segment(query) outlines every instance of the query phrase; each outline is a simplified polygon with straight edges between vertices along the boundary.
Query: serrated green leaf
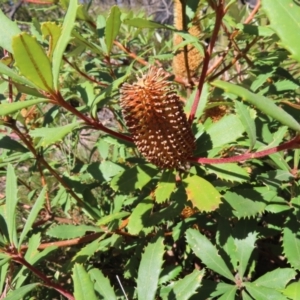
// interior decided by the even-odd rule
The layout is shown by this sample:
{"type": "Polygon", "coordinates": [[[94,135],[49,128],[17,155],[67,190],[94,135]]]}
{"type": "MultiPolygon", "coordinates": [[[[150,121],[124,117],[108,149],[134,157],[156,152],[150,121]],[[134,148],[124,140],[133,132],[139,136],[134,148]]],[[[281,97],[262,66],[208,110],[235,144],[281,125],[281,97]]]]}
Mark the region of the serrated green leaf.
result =
{"type": "Polygon", "coordinates": [[[117,298],[113,289],[108,278],[104,276],[100,269],[92,269],[88,272],[91,278],[94,283],[94,287],[97,292],[106,300],[116,300],[117,298]]]}
{"type": "Polygon", "coordinates": [[[36,138],[40,138],[37,147],[46,147],[55,143],[62,140],[65,136],[80,126],[80,124],[75,122],[64,126],[52,128],[38,128],[30,131],[30,133],[31,137],[36,138]]]}
{"type": "MultiPolygon", "coordinates": [[[[225,199],[230,205],[234,210],[233,209],[233,213],[236,217],[240,218],[243,218],[252,217],[258,214],[263,212],[267,204],[262,198],[257,198],[256,201],[251,199],[252,193],[251,195],[251,190],[249,190],[249,194],[247,197],[245,192],[242,196],[236,193],[228,191],[224,196],[225,199]]],[[[255,195],[254,198],[255,200],[255,195]]]]}
{"type": "Polygon", "coordinates": [[[211,174],[215,174],[219,179],[228,181],[237,182],[244,182],[249,180],[249,175],[244,168],[241,167],[234,163],[227,163],[227,164],[207,165],[206,168],[208,173],[211,174]]]}
{"type": "Polygon", "coordinates": [[[198,256],[205,265],[212,270],[217,273],[225,277],[234,282],[235,282],[235,279],[223,259],[222,259],[214,245],[203,235],[199,231],[192,229],[188,229],[186,232],[186,238],[187,242],[192,249],[196,256],[198,256]]]}
{"type": "Polygon", "coordinates": [[[1,103],[0,117],[1,116],[3,116],[11,114],[21,110],[21,109],[29,107],[40,103],[47,102],[48,102],[48,100],[42,99],[36,99],[34,100],[30,100],[18,102],[10,103],[1,103]]]}
{"type": "Polygon", "coordinates": [[[149,300],[154,300],[155,298],[156,292],[158,285],[159,276],[163,262],[164,246],[163,241],[164,241],[163,237],[156,237],[153,241],[149,243],[145,249],[144,253],[142,255],[141,262],[139,266],[137,281],[137,289],[138,299],[149,300]]]}
{"type": "Polygon", "coordinates": [[[78,251],[74,256],[72,259],[71,264],[76,263],[74,262],[85,263],[91,256],[95,255],[96,252],[104,249],[106,247],[104,246],[101,247],[101,242],[106,239],[107,240],[109,240],[105,234],[103,234],[97,239],[89,243],[78,251]]]}
{"type": "Polygon", "coordinates": [[[158,203],[162,203],[167,200],[168,200],[170,196],[174,190],[176,185],[175,175],[173,171],[169,170],[170,171],[164,171],[159,181],[155,191],[156,202],[158,203]]]}
{"type": "Polygon", "coordinates": [[[233,284],[230,288],[229,286],[228,288],[219,298],[218,296],[218,300],[235,300],[236,298],[237,286],[233,286],[233,284]]]}
{"type": "Polygon", "coordinates": [[[22,33],[14,37],[12,43],[13,52],[16,65],[19,69],[22,75],[34,84],[38,88],[48,92],[53,92],[53,79],[50,61],[43,49],[40,45],[35,38],[26,33],[22,33]]]}
{"type": "Polygon", "coordinates": [[[294,282],[287,286],[282,292],[282,293],[290,299],[293,300],[298,300],[300,297],[300,282],[298,281],[299,282],[294,282]]]}
{"type": "Polygon", "coordinates": [[[236,111],[248,135],[250,142],[250,148],[251,150],[254,146],[256,142],[256,128],[254,120],[255,116],[255,112],[248,107],[241,102],[239,101],[235,101],[235,105],[236,111]]]}
{"type": "Polygon", "coordinates": [[[106,181],[110,181],[112,176],[113,177],[117,175],[117,174],[122,172],[123,170],[124,172],[124,167],[120,165],[115,163],[108,160],[103,160],[105,161],[102,161],[99,168],[103,176],[103,177],[106,181]]]}
{"type": "Polygon", "coordinates": [[[238,268],[239,278],[243,278],[246,271],[247,267],[248,266],[250,257],[255,247],[256,237],[257,237],[257,233],[249,232],[247,237],[243,239],[234,238],[234,243],[236,247],[236,257],[239,263],[238,268]]]}
{"type": "Polygon", "coordinates": [[[245,33],[252,35],[265,37],[269,37],[273,35],[274,33],[274,31],[270,28],[266,26],[258,26],[246,24],[237,24],[236,27],[238,29],[245,33]]]}
{"type": "Polygon", "coordinates": [[[141,28],[154,28],[152,29],[159,28],[167,28],[167,27],[159,23],[152,21],[140,18],[135,18],[131,19],[125,19],[123,22],[123,23],[134,27],[141,28]]]}
{"type": "Polygon", "coordinates": [[[150,214],[152,210],[154,204],[152,199],[148,198],[145,198],[135,207],[130,217],[129,216],[129,221],[127,226],[129,234],[135,235],[139,234],[145,227],[148,227],[148,224],[145,223],[149,222],[149,220],[150,214]]]}
{"type": "Polygon", "coordinates": [[[45,195],[47,188],[46,186],[45,186],[40,193],[39,197],[38,198],[35,202],[26,221],[25,225],[20,236],[19,241],[18,249],[20,249],[21,246],[23,241],[27,234],[32,228],[33,223],[35,222],[38,214],[42,207],[45,200],[45,195]]]}
{"type": "Polygon", "coordinates": [[[0,30],[0,47],[4,49],[5,49],[11,53],[13,53],[12,44],[12,39],[13,37],[21,32],[16,22],[11,21],[2,11],[0,8],[0,25],[1,23],[0,30]]]}
{"type": "MultiPolygon", "coordinates": [[[[0,61],[0,74],[5,75],[11,78],[15,81],[20,83],[25,84],[31,87],[35,86],[34,85],[32,82],[21,76],[15,73],[12,69],[8,67],[0,61]]],[[[0,11],[1,13],[1,9],[0,11]]]]}
{"type": "Polygon", "coordinates": [[[195,175],[188,177],[183,180],[185,187],[188,199],[192,201],[193,205],[201,211],[208,211],[208,212],[216,210],[219,206],[221,202],[221,196],[212,184],[199,176],[195,175]]]}
{"type": "Polygon", "coordinates": [[[53,54],[53,52],[58,42],[60,36],[62,32],[62,27],[53,22],[43,22],[41,25],[41,30],[44,39],[49,36],[49,47],[48,52],[47,54],[51,61],[53,54]]]}
{"type": "Polygon", "coordinates": [[[296,131],[300,131],[300,124],[289,114],[282,109],[277,106],[273,101],[265,97],[258,94],[255,94],[244,88],[240,86],[227,82],[218,80],[211,83],[214,86],[220,88],[240,97],[244,100],[249,102],[254,105],[260,110],[283,124],[296,131]]]}
{"type": "Polygon", "coordinates": [[[76,15],[78,6],[78,2],[76,1],[69,1],[69,5],[68,8],[62,27],[62,31],[55,48],[53,52],[52,67],[53,80],[54,88],[56,91],[58,88],[58,84],[59,72],[62,59],[65,50],[70,40],[72,31],[75,23],[76,15]]]}
{"type": "Polygon", "coordinates": [[[195,269],[192,273],[187,275],[183,278],[175,282],[172,288],[172,291],[176,298],[174,299],[189,300],[192,295],[196,293],[196,290],[200,287],[202,279],[205,273],[205,270],[199,270],[195,269]]]}
{"type": "Polygon", "coordinates": [[[292,55],[290,55],[300,63],[300,52],[299,45],[298,41],[300,40],[300,26],[299,22],[300,14],[300,7],[298,1],[288,0],[262,0],[262,8],[266,13],[270,21],[270,25],[272,29],[276,32],[279,37],[281,41],[280,45],[287,49],[292,55]]]}
{"type": "Polygon", "coordinates": [[[93,283],[90,277],[82,265],[76,264],[75,263],[73,270],[73,275],[72,275],[74,286],[74,293],[75,299],[86,300],[97,300],[97,298],[95,294],[93,283]]]}
{"type": "Polygon", "coordinates": [[[98,226],[104,225],[109,223],[115,220],[118,220],[128,216],[129,215],[131,214],[128,212],[116,212],[118,213],[113,213],[100,219],[97,223],[98,226]]]}
{"type": "Polygon", "coordinates": [[[105,34],[105,40],[107,48],[107,54],[109,55],[111,51],[113,44],[113,43],[119,32],[121,24],[121,12],[118,6],[113,6],[110,11],[110,12],[106,21],[105,34]]]}
{"type": "Polygon", "coordinates": [[[279,92],[291,90],[295,90],[299,88],[299,85],[289,80],[282,80],[280,81],[274,82],[273,84],[276,89],[277,92],[279,92]]]}
{"type": "Polygon", "coordinates": [[[205,286],[206,285],[212,286],[215,288],[211,290],[214,291],[209,295],[212,297],[217,297],[219,298],[215,298],[218,299],[220,298],[218,296],[226,295],[229,293],[230,295],[232,291],[235,286],[231,284],[226,284],[228,283],[221,282],[217,284],[211,282],[207,280],[205,280],[203,284],[203,289],[205,286]]]}
{"type": "Polygon", "coordinates": [[[298,233],[297,233],[299,229],[299,225],[297,221],[295,220],[290,220],[285,226],[283,230],[283,240],[282,238],[283,245],[283,249],[285,256],[287,260],[291,265],[291,266],[297,270],[300,270],[300,241],[298,233]]]}
{"type": "Polygon", "coordinates": [[[261,286],[257,287],[254,283],[249,282],[245,282],[244,284],[246,288],[246,289],[255,300],[288,300],[287,298],[278,291],[274,289],[268,288],[261,286]]]}
{"type": "Polygon", "coordinates": [[[97,232],[101,232],[103,231],[99,228],[94,226],[83,225],[75,226],[77,225],[65,224],[61,224],[63,225],[58,225],[50,228],[47,232],[47,235],[60,239],[70,239],[85,236],[87,231],[97,232]]]}
{"type": "Polygon", "coordinates": [[[281,290],[285,288],[288,282],[290,282],[293,278],[294,280],[296,275],[297,275],[296,271],[290,268],[278,268],[263,275],[257,279],[252,283],[256,285],[257,286],[262,286],[279,290],[281,290]]]}
{"type": "Polygon", "coordinates": [[[119,191],[127,193],[144,187],[159,171],[151,166],[152,165],[139,165],[129,169],[128,169],[118,175],[115,176],[111,181],[111,186],[115,191],[119,191]]]}
{"type": "Polygon", "coordinates": [[[182,271],[182,267],[177,265],[178,266],[172,265],[170,265],[163,269],[160,275],[159,281],[159,285],[165,284],[166,283],[170,281],[175,279],[182,271]]]}
{"type": "Polygon", "coordinates": [[[5,188],[6,196],[6,203],[4,209],[4,216],[6,223],[8,231],[9,239],[10,243],[16,247],[17,245],[16,221],[16,209],[18,200],[17,191],[18,193],[17,182],[17,178],[15,174],[13,166],[10,163],[7,168],[6,183],[6,190],[5,188]]]}
{"type": "Polygon", "coordinates": [[[8,294],[5,298],[7,300],[19,300],[21,299],[32,290],[41,284],[39,283],[33,283],[21,287],[15,290],[8,294]]]}
{"type": "Polygon", "coordinates": [[[212,124],[206,131],[208,135],[209,135],[214,148],[220,147],[234,141],[242,136],[242,135],[245,130],[238,116],[231,114],[233,115],[227,115],[217,122],[212,124]]]}

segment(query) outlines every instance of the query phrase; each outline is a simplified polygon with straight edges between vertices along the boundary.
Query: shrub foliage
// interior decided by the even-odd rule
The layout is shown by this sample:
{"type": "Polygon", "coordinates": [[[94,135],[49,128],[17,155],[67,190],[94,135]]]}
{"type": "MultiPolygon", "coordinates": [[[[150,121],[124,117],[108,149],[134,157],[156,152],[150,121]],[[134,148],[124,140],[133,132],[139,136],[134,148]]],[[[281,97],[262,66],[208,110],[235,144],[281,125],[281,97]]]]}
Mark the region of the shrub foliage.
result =
{"type": "Polygon", "coordinates": [[[234,0],[175,1],[175,26],[161,24],[139,12],[128,11],[113,5],[106,15],[89,13],[90,5],[83,5],[76,1],[59,0],[49,5],[51,1],[27,1],[27,9],[37,15],[29,22],[12,21],[0,10],[0,46],[3,54],[0,63],[0,283],[1,299],[141,299],[145,300],[160,299],[296,299],[300,292],[299,175],[299,123],[300,3],[292,0],[260,0],[252,10],[234,0]]]}

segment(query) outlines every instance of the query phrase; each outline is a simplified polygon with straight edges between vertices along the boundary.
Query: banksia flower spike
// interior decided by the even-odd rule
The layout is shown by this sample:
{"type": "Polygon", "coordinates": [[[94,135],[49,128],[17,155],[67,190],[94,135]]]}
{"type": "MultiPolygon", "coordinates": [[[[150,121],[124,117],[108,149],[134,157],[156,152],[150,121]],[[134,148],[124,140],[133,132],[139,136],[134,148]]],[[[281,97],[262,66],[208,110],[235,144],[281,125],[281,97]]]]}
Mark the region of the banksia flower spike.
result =
{"type": "MultiPolygon", "coordinates": [[[[203,55],[199,51],[199,50],[192,45],[188,44],[187,49],[188,65],[191,76],[196,76],[198,72],[200,66],[203,59],[203,55]]],[[[178,76],[183,77],[187,77],[186,64],[185,66],[184,49],[178,49],[176,54],[173,58],[173,73],[178,76]]],[[[183,30],[182,9],[182,4],[180,0],[174,0],[174,24],[175,28],[179,30],[183,30]]],[[[192,21],[192,25],[189,29],[188,32],[195,37],[200,38],[201,32],[201,26],[199,12],[197,12],[194,17],[192,21]]],[[[173,38],[173,42],[174,46],[178,46],[179,44],[183,42],[183,38],[179,35],[175,33],[173,38]]]]}
{"type": "Polygon", "coordinates": [[[164,169],[184,167],[186,162],[187,158],[191,156],[195,147],[195,139],[183,110],[182,104],[171,82],[167,81],[168,76],[163,70],[155,67],[151,67],[147,74],[142,74],[141,77],[137,77],[137,82],[132,84],[124,83],[121,89],[121,107],[126,124],[140,153],[150,162],[164,169]]]}

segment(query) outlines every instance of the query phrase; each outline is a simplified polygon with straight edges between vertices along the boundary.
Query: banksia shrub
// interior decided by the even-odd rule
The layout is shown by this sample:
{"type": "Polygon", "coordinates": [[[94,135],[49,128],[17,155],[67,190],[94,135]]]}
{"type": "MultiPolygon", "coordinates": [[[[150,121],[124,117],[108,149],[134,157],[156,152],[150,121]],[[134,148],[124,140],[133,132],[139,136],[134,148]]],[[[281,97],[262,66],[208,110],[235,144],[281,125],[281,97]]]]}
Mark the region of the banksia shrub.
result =
{"type": "Polygon", "coordinates": [[[126,124],[138,149],[147,160],[161,168],[176,168],[185,166],[187,158],[191,156],[195,147],[195,140],[178,95],[177,95],[171,82],[167,81],[168,75],[165,74],[163,70],[155,67],[151,67],[147,74],[142,74],[141,77],[137,77],[137,82],[132,84],[124,83],[121,89],[121,107],[126,124]]]}

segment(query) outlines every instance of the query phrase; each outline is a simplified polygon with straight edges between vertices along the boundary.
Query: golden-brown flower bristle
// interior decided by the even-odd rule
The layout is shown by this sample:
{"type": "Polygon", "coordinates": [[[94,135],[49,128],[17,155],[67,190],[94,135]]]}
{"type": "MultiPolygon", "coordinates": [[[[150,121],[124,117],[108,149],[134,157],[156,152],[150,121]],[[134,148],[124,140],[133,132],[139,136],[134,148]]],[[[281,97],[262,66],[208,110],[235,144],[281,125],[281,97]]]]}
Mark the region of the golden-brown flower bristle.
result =
{"type": "Polygon", "coordinates": [[[126,124],[138,149],[147,160],[161,168],[175,168],[185,165],[187,158],[191,156],[195,147],[195,139],[183,110],[182,104],[171,82],[167,81],[168,76],[163,70],[155,67],[151,67],[147,74],[142,75],[136,79],[138,81],[132,84],[124,83],[121,89],[121,107],[126,124]]]}
{"type": "MultiPolygon", "coordinates": [[[[203,55],[201,53],[197,48],[190,44],[187,45],[187,49],[188,65],[191,76],[196,76],[200,67],[201,63],[203,59],[203,55]]],[[[185,77],[187,76],[185,61],[184,52],[183,48],[176,50],[177,53],[173,58],[172,68],[173,66],[173,72],[176,76],[185,77]]],[[[179,30],[183,30],[182,13],[182,4],[180,0],[174,0],[174,27],[179,30]]],[[[193,36],[200,38],[201,32],[201,25],[200,18],[199,14],[196,14],[193,19],[191,28],[187,31],[193,36]]],[[[176,46],[183,42],[183,38],[179,35],[175,33],[173,37],[173,45],[176,46]]]]}

